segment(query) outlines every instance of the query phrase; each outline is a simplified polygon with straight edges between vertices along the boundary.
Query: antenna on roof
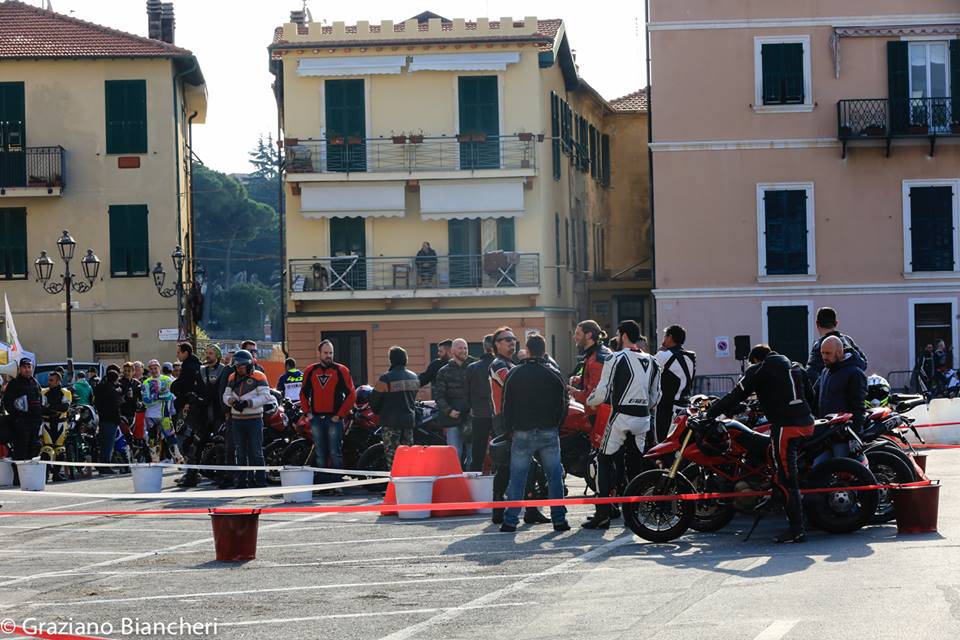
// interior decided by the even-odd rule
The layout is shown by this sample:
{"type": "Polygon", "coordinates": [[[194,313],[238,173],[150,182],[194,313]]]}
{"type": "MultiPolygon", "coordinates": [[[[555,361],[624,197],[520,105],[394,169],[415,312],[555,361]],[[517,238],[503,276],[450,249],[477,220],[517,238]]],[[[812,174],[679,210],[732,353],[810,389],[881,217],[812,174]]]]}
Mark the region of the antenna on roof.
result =
{"type": "Polygon", "coordinates": [[[45,0],[45,9],[49,11],[53,11],[52,2],[52,0],[45,0]]]}

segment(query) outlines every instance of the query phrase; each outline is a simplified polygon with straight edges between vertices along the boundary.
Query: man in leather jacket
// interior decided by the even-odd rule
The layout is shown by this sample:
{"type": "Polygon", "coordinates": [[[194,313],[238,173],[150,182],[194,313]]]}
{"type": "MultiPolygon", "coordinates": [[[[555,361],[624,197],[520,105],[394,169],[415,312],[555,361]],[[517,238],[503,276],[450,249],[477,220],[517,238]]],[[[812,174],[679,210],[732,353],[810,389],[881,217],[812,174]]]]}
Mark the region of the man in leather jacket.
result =
{"type": "Polygon", "coordinates": [[[715,419],[722,414],[731,415],[736,407],[754,392],[771,426],[771,443],[777,468],[777,481],[775,485],[785,496],[789,530],[773,540],[778,543],[805,541],[802,505],[797,464],[798,439],[811,436],[814,431],[813,390],[806,373],[802,367],[770,349],[768,345],[762,344],[754,347],[749,355],[750,365],[733,391],[714,403],[707,412],[708,417],[715,419]]]}
{"type": "Polygon", "coordinates": [[[3,395],[3,407],[11,418],[13,434],[11,457],[15,460],[24,460],[32,458],[39,450],[39,437],[42,418],[42,391],[37,381],[33,376],[33,365],[31,359],[23,358],[19,362],[18,375],[8,383],[3,395]]]}
{"type": "Polygon", "coordinates": [[[407,352],[399,346],[392,346],[389,351],[390,368],[378,380],[370,397],[370,407],[380,418],[383,436],[384,452],[388,470],[392,469],[396,449],[401,445],[413,446],[414,442],[414,431],[416,424],[416,399],[420,386],[417,374],[407,369],[407,352]]]}
{"type": "Polygon", "coordinates": [[[482,471],[490,437],[493,432],[493,408],[489,384],[490,368],[495,358],[494,351],[493,334],[489,334],[483,337],[484,354],[476,361],[467,366],[467,403],[470,408],[472,419],[472,450],[470,471],[482,471]]]}

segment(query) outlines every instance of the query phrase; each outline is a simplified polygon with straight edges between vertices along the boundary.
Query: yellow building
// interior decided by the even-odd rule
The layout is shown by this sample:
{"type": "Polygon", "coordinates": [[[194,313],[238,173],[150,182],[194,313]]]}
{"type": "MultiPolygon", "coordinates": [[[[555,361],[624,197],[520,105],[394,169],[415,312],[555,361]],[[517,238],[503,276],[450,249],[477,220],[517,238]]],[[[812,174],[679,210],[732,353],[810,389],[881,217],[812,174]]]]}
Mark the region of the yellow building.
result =
{"type": "Polygon", "coordinates": [[[284,138],[286,194],[287,337],[290,354],[310,362],[320,339],[329,337],[357,380],[366,381],[387,367],[387,349],[395,343],[408,349],[411,369],[424,367],[442,338],[465,337],[477,352],[483,335],[506,323],[521,335],[536,331],[545,335],[549,350],[565,369],[573,364],[572,332],[577,321],[590,315],[587,287],[597,270],[614,271],[603,253],[612,229],[605,228],[612,181],[637,169],[611,165],[620,141],[610,136],[603,122],[617,117],[614,109],[579,77],[562,21],[536,18],[464,21],[425,13],[403,22],[320,25],[296,10],[289,23],[277,29],[270,53],[284,138]],[[436,255],[417,254],[427,242],[436,255]]]}
{"type": "Polygon", "coordinates": [[[75,360],[116,360],[173,355],[172,343],[158,341],[159,330],[177,327],[177,299],[159,297],[150,271],[161,260],[167,273],[166,288],[176,279],[170,257],[177,244],[190,250],[189,149],[191,125],[205,121],[206,87],[196,59],[190,51],[174,45],[173,5],[147,2],[150,38],[138,37],[16,1],[0,2],[0,287],[14,310],[21,342],[43,362],[65,360],[64,295],[47,295],[35,281],[34,262],[43,249],[54,259],[53,278],[64,271],[55,244],[63,229],[69,229],[78,246],[70,270],[81,275],[80,259],[89,247],[102,261],[93,289],[73,297],[73,340],[75,360]]]}

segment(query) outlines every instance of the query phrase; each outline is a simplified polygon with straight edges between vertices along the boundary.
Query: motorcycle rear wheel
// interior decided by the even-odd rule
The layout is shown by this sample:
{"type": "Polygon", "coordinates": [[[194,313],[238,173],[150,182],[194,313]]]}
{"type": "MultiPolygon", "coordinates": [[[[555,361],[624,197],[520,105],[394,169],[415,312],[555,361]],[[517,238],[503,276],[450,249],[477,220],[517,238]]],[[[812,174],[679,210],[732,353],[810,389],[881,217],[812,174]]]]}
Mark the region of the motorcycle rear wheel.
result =
{"type": "MultiPolygon", "coordinates": [[[[878,490],[858,491],[852,490],[809,494],[804,497],[804,511],[813,525],[829,533],[849,533],[857,530],[870,523],[877,509],[879,499],[878,490]]],[[[805,483],[806,488],[840,487],[877,484],[874,474],[860,463],[848,458],[832,458],[822,463],[810,471],[805,483]]]]}
{"type": "MultiPolygon", "coordinates": [[[[368,447],[361,455],[357,463],[358,470],[363,471],[386,471],[386,461],[383,442],[368,447]]],[[[372,493],[382,493],[384,490],[384,485],[380,484],[373,484],[369,485],[364,485],[367,490],[372,493]]],[[[358,479],[368,479],[373,477],[367,477],[359,476],[358,479]]]]}
{"type": "MultiPolygon", "coordinates": [[[[677,500],[633,503],[624,503],[622,510],[624,522],[634,534],[652,542],[666,542],[683,535],[690,526],[695,514],[695,507],[692,501],[677,500]]],[[[666,470],[650,470],[635,477],[628,485],[625,491],[625,496],[666,496],[696,492],[689,480],[679,473],[671,480],[666,470]]]]}
{"type": "MultiPolygon", "coordinates": [[[[884,448],[879,448],[866,453],[870,468],[877,480],[878,484],[903,484],[917,481],[912,467],[897,456],[884,448]]],[[[891,489],[881,489],[878,493],[878,505],[872,520],[873,524],[881,524],[895,519],[895,514],[891,489]]]]}
{"type": "MultiPolygon", "coordinates": [[[[695,502],[695,512],[690,527],[698,532],[716,532],[727,526],[736,515],[737,511],[730,499],[708,499],[695,502]]],[[[700,465],[691,464],[682,471],[683,475],[690,481],[697,493],[727,492],[733,489],[729,486],[716,486],[708,484],[709,478],[700,465]]],[[[730,485],[725,480],[721,480],[726,485],[730,485]]]]}
{"type": "MultiPolygon", "coordinates": [[[[264,449],[264,462],[265,466],[283,466],[283,454],[288,444],[282,439],[276,439],[268,444],[264,449]]],[[[268,470],[266,473],[266,479],[269,484],[277,485],[281,483],[280,472],[276,470],[268,470]]]]}
{"type": "Polygon", "coordinates": [[[282,464],[285,466],[306,466],[309,461],[310,453],[312,448],[309,442],[305,438],[301,438],[293,441],[284,448],[282,455],[282,464]]]}

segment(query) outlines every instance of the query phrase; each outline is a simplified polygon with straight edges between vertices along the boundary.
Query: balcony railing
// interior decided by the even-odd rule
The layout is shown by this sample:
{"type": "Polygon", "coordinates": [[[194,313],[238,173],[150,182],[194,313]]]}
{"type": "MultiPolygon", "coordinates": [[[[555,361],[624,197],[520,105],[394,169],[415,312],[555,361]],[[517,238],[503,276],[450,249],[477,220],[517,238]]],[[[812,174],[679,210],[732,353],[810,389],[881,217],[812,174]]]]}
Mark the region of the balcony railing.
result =
{"type": "Polygon", "coordinates": [[[850,99],[840,100],[837,105],[838,123],[838,137],[846,146],[847,141],[877,139],[884,139],[889,142],[893,138],[930,138],[932,152],[935,138],[946,136],[960,136],[960,98],[955,109],[953,97],[937,97],[939,98],[877,99],[850,99]]]}
{"type": "Polygon", "coordinates": [[[293,294],[308,292],[402,291],[435,290],[501,289],[540,287],[539,254],[497,251],[479,255],[432,256],[428,257],[365,257],[353,255],[289,260],[290,287],[293,294]]]}
{"type": "Polygon", "coordinates": [[[17,188],[44,188],[50,190],[64,187],[64,148],[59,146],[50,147],[29,147],[18,149],[11,147],[6,150],[0,150],[0,189],[17,188]]]}
{"type": "Polygon", "coordinates": [[[298,140],[286,147],[286,173],[406,172],[429,171],[467,171],[487,169],[531,169],[536,167],[536,138],[528,134],[510,136],[407,137],[363,139],[359,138],[331,138],[324,140],[298,140]]]}

